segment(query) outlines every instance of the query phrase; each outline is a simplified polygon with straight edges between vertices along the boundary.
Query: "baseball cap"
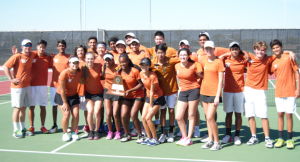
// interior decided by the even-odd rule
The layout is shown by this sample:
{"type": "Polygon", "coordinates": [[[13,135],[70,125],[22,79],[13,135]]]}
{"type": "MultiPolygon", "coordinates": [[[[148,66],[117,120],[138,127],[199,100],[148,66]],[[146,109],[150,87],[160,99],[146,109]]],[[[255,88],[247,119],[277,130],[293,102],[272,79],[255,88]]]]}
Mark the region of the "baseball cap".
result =
{"type": "Polygon", "coordinates": [[[72,57],[69,59],[69,63],[78,62],[79,62],[79,59],[76,57],[72,57]]]}
{"type": "Polygon", "coordinates": [[[200,32],[199,36],[200,38],[200,35],[205,35],[210,39],[209,33],[207,32],[200,32]]]}
{"type": "Polygon", "coordinates": [[[239,43],[235,41],[234,41],[229,44],[229,48],[230,48],[234,45],[238,45],[240,47],[239,43]]]}
{"type": "Polygon", "coordinates": [[[23,46],[28,43],[29,43],[33,44],[32,43],[29,39],[23,39],[21,43],[21,46],[23,46]]]}
{"type": "Polygon", "coordinates": [[[107,57],[108,58],[112,60],[113,58],[113,54],[109,53],[105,53],[103,57],[103,58],[105,61],[107,57]]]}
{"type": "Polygon", "coordinates": [[[181,44],[182,43],[183,43],[188,46],[190,46],[189,42],[186,40],[181,40],[179,43],[179,47],[181,44]]]}
{"type": "Polygon", "coordinates": [[[215,48],[214,42],[212,41],[206,41],[204,45],[204,48],[211,47],[211,48],[215,48]]]}
{"type": "Polygon", "coordinates": [[[134,33],[130,32],[125,35],[125,40],[127,36],[129,36],[136,37],[134,33]]]}
{"type": "Polygon", "coordinates": [[[125,45],[126,46],[125,42],[122,40],[118,40],[116,43],[116,45],[121,44],[125,45]]]}
{"type": "Polygon", "coordinates": [[[141,64],[139,65],[144,64],[151,66],[151,60],[148,58],[146,57],[142,59],[140,63],[141,64]]]}
{"type": "Polygon", "coordinates": [[[131,44],[134,42],[140,43],[138,39],[134,38],[130,41],[130,45],[131,44]]]}

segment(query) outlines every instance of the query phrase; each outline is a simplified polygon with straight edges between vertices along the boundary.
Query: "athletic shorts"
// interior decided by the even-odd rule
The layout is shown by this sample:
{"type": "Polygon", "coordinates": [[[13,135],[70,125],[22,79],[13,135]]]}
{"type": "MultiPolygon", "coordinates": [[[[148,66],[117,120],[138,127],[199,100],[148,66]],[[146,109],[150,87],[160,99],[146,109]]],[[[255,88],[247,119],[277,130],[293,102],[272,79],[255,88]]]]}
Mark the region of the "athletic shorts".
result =
{"type": "Polygon", "coordinates": [[[193,89],[185,91],[180,91],[179,94],[178,100],[184,102],[193,101],[198,99],[200,94],[199,95],[200,89],[198,88],[194,89],[193,89]]]}
{"type": "Polygon", "coordinates": [[[123,100],[121,99],[124,97],[115,95],[107,94],[105,93],[109,90],[105,88],[104,90],[103,97],[105,99],[112,101],[116,101],[123,100]]]}
{"type": "Polygon", "coordinates": [[[29,107],[30,105],[30,86],[22,88],[11,88],[11,99],[12,107],[16,108],[29,107]]]}
{"type": "MultiPolygon", "coordinates": [[[[201,102],[211,103],[215,103],[214,102],[216,96],[212,96],[200,95],[200,97],[199,97],[201,102]]],[[[222,97],[219,97],[219,103],[222,103],[222,97]]]]}
{"type": "Polygon", "coordinates": [[[246,110],[244,108],[245,100],[244,93],[242,92],[237,93],[223,92],[223,98],[224,100],[223,105],[223,109],[226,113],[230,113],[234,111],[237,113],[242,113],[246,110]]]}
{"type": "MultiPolygon", "coordinates": [[[[164,96],[161,96],[161,97],[154,99],[153,100],[153,105],[165,105],[166,101],[165,103],[165,99],[164,96]]],[[[145,102],[148,103],[150,103],[150,98],[146,96],[145,102]]]]}
{"type": "MultiPolygon", "coordinates": [[[[72,106],[80,104],[79,97],[77,93],[76,95],[68,97],[65,98],[67,98],[67,102],[70,107],[72,107],[72,106]]],[[[58,105],[63,105],[63,101],[61,95],[58,93],[56,93],[54,100],[54,102],[58,105]]]]}
{"type": "Polygon", "coordinates": [[[48,90],[46,85],[44,86],[30,86],[30,95],[31,93],[30,100],[30,106],[34,106],[38,105],[43,106],[48,106],[48,90]]]}
{"type": "Polygon", "coordinates": [[[296,101],[295,97],[276,97],[275,100],[277,111],[277,112],[281,112],[292,113],[296,112],[297,108],[296,105],[296,101]]]}
{"type": "Polygon", "coordinates": [[[132,99],[126,98],[123,97],[123,100],[130,101],[130,102],[139,101],[144,102],[144,98],[136,98],[132,99]]]}
{"type": "Polygon", "coordinates": [[[99,94],[92,94],[86,91],[85,92],[85,99],[89,99],[95,101],[103,101],[104,100],[103,95],[103,93],[99,94]]]}
{"type": "Polygon", "coordinates": [[[260,118],[268,118],[267,111],[267,104],[266,99],[265,90],[259,90],[255,89],[245,86],[244,90],[245,102],[245,115],[247,118],[256,116],[260,118]]]}
{"type": "Polygon", "coordinates": [[[57,106],[57,105],[54,101],[55,96],[57,91],[57,88],[55,87],[50,87],[50,102],[52,106],[57,106]]]}
{"type": "Polygon", "coordinates": [[[161,105],[160,109],[165,109],[166,107],[174,109],[177,101],[178,94],[176,93],[173,94],[168,96],[164,96],[165,100],[166,103],[162,106],[161,105]]]}
{"type": "Polygon", "coordinates": [[[82,111],[87,111],[85,100],[85,96],[79,96],[79,103],[80,101],[79,105],[79,109],[84,110],[82,111]]]}

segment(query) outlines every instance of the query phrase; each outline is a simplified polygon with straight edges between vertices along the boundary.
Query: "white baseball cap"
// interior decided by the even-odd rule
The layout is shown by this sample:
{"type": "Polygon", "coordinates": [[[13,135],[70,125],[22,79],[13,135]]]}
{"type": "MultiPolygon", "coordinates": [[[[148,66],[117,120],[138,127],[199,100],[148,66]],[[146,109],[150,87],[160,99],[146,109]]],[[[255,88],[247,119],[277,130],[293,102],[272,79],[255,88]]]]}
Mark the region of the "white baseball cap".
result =
{"type": "Polygon", "coordinates": [[[199,36],[200,38],[200,35],[205,35],[210,39],[209,33],[207,32],[200,32],[199,36]]]}
{"type": "Polygon", "coordinates": [[[234,41],[229,44],[229,48],[230,48],[234,45],[238,45],[240,47],[239,43],[235,41],[234,41]]]}
{"type": "Polygon", "coordinates": [[[206,41],[204,45],[204,48],[211,47],[211,48],[215,48],[214,42],[212,41],[206,41]]]}
{"type": "Polygon", "coordinates": [[[32,43],[29,39],[23,39],[21,43],[21,46],[23,46],[28,43],[29,43],[33,44],[32,43]]]}
{"type": "Polygon", "coordinates": [[[78,62],[79,62],[79,59],[77,57],[73,57],[69,59],[69,63],[78,62]]]}
{"type": "Polygon", "coordinates": [[[122,40],[118,40],[116,43],[116,45],[121,44],[125,45],[126,46],[125,42],[122,40]]]}
{"type": "Polygon", "coordinates": [[[190,46],[189,42],[186,40],[181,40],[179,43],[179,47],[181,44],[182,43],[183,43],[188,46],[190,46]]]}
{"type": "Polygon", "coordinates": [[[125,35],[125,40],[127,36],[136,37],[134,33],[130,32],[125,35]]]}
{"type": "Polygon", "coordinates": [[[138,39],[134,38],[130,41],[130,45],[131,44],[134,42],[140,43],[138,39]]]}

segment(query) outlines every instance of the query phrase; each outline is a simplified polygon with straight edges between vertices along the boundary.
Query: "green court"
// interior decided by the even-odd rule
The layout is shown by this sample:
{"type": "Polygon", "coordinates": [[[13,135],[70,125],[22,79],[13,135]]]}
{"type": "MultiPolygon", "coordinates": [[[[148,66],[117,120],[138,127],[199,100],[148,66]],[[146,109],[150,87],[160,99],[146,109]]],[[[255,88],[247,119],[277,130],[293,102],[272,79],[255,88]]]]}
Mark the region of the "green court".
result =
{"type": "MultiPolygon", "coordinates": [[[[257,136],[261,143],[251,146],[247,146],[246,143],[249,139],[251,135],[248,125],[247,118],[243,117],[243,123],[240,135],[242,142],[242,146],[236,146],[232,143],[221,145],[224,147],[219,151],[211,151],[208,149],[201,149],[202,143],[198,142],[200,138],[192,138],[194,144],[188,147],[178,146],[174,143],[166,143],[153,147],[145,146],[135,143],[136,137],[133,137],[132,141],[124,143],[114,140],[105,140],[106,133],[101,133],[101,140],[87,140],[84,132],[80,129],[79,136],[83,136],[81,140],[67,143],[62,141],[62,131],[60,121],[62,117],[60,110],[58,113],[58,120],[59,132],[54,134],[41,134],[40,127],[39,107],[36,107],[35,114],[35,135],[21,139],[15,139],[12,135],[12,118],[11,120],[12,110],[10,100],[1,99],[0,102],[1,112],[0,116],[1,128],[0,153],[1,161],[38,161],[49,162],[54,160],[59,161],[79,161],[88,160],[115,161],[119,160],[132,162],[141,160],[146,161],[237,161],[243,161],[247,162],[254,161],[298,161],[300,148],[300,121],[294,114],[294,126],[293,139],[295,142],[295,149],[291,150],[286,149],[286,147],[269,149],[264,146],[264,136],[261,125],[261,120],[256,117],[257,131],[257,136]]],[[[278,137],[277,116],[276,107],[268,107],[268,113],[270,125],[270,136],[273,142],[278,137]]],[[[218,109],[218,118],[217,122],[219,127],[219,135],[220,141],[225,135],[225,114],[221,104],[218,109]]],[[[203,108],[199,105],[200,115],[200,125],[201,137],[207,132],[203,108]]],[[[45,127],[49,130],[52,125],[52,107],[49,102],[45,127]]],[[[85,125],[83,111],[80,110],[80,118],[79,127],[81,128],[85,125]]],[[[26,127],[29,128],[29,123],[28,116],[26,113],[26,127]]],[[[285,124],[284,138],[286,141],[287,133],[285,124]]],[[[274,92],[270,83],[268,91],[274,92]]],[[[234,137],[234,124],[233,122],[232,134],[234,137]]],[[[176,134],[180,128],[177,127],[176,134]]],[[[176,142],[180,137],[175,138],[176,142]]],[[[299,107],[297,112],[300,114],[299,107]]]]}

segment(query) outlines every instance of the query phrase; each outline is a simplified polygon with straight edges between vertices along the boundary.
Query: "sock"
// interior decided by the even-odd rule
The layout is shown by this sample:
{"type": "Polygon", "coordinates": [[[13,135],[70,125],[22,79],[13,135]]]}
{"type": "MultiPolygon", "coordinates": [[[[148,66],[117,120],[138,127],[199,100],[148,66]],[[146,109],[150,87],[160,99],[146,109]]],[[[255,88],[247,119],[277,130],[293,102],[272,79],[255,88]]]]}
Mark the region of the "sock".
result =
{"type": "Polygon", "coordinates": [[[16,131],[18,131],[18,122],[13,122],[13,129],[14,133],[16,131]]]}
{"type": "Polygon", "coordinates": [[[103,126],[103,124],[104,126],[103,119],[102,117],[100,124],[100,126],[103,126]]]}
{"type": "Polygon", "coordinates": [[[266,140],[270,139],[270,137],[265,137],[265,141],[266,140]]]}
{"type": "Polygon", "coordinates": [[[42,125],[41,128],[45,126],[43,125],[42,125]]]}
{"type": "Polygon", "coordinates": [[[156,124],[155,125],[161,124],[160,123],[160,119],[156,119],[155,122],[156,124]]]}
{"type": "Polygon", "coordinates": [[[283,139],[283,131],[278,131],[279,138],[282,139],[283,139]]]}
{"type": "Polygon", "coordinates": [[[236,130],[235,132],[235,136],[238,136],[239,138],[240,130],[236,130]]]}
{"type": "Polygon", "coordinates": [[[256,134],[252,134],[252,138],[253,137],[257,138],[256,134]]]}
{"type": "Polygon", "coordinates": [[[161,130],[162,134],[165,134],[165,126],[161,126],[161,130]]]}
{"type": "Polygon", "coordinates": [[[34,126],[30,126],[33,127],[34,129],[34,126]]]}
{"type": "Polygon", "coordinates": [[[23,130],[25,127],[25,122],[20,122],[20,130],[23,130]]]}
{"type": "Polygon", "coordinates": [[[231,128],[226,128],[226,135],[232,136],[231,135],[231,128]]]}
{"type": "Polygon", "coordinates": [[[214,142],[214,144],[219,144],[219,142],[214,142]]]}
{"type": "Polygon", "coordinates": [[[287,137],[288,140],[292,139],[292,132],[288,132],[287,137]]]}
{"type": "Polygon", "coordinates": [[[55,126],[57,126],[57,123],[52,124],[55,126]]]}
{"type": "Polygon", "coordinates": [[[199,131],[199,126],[195,126],[194,131],[199,131]]]}
{"type": "Polygon", "coordinates": [[[169,126],[169,132],[172,133],[173,133],[174,126],[169,126]]]}

